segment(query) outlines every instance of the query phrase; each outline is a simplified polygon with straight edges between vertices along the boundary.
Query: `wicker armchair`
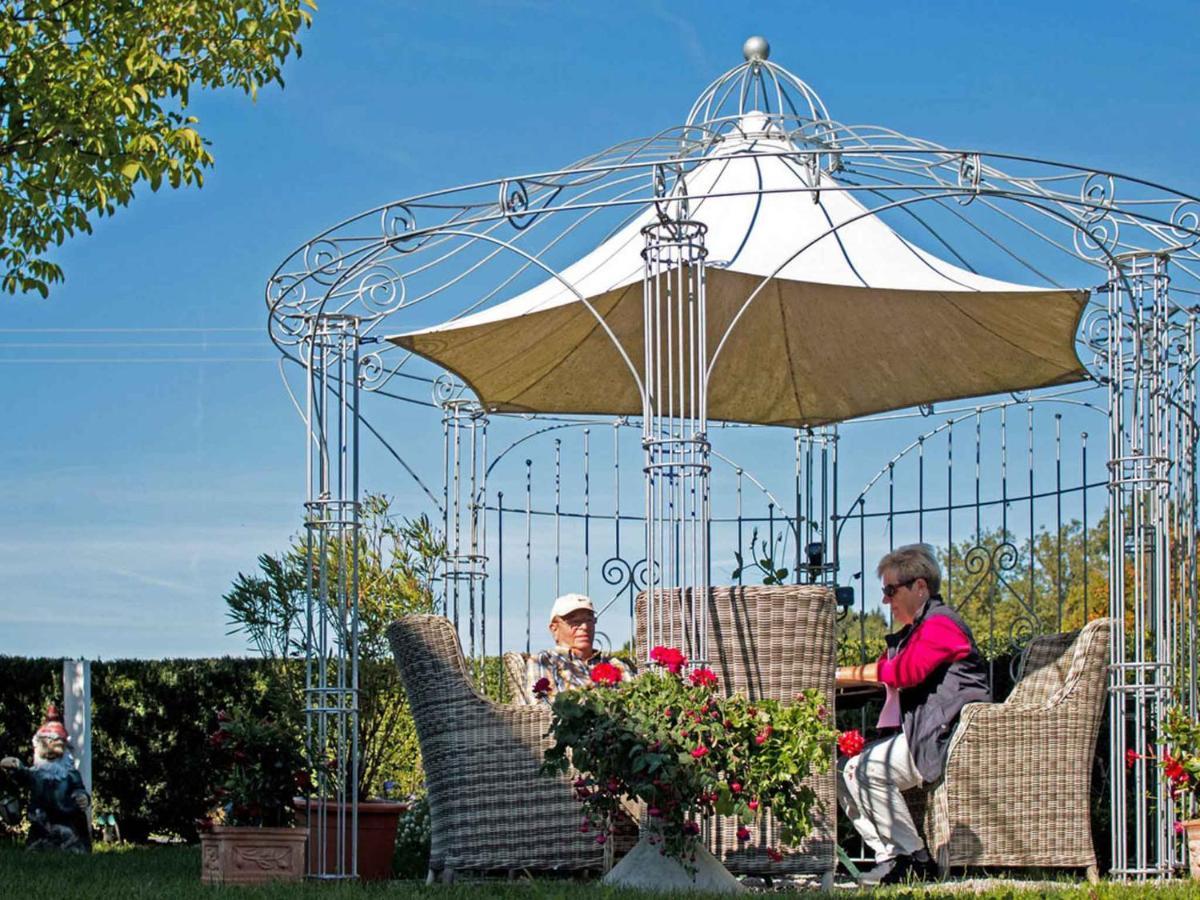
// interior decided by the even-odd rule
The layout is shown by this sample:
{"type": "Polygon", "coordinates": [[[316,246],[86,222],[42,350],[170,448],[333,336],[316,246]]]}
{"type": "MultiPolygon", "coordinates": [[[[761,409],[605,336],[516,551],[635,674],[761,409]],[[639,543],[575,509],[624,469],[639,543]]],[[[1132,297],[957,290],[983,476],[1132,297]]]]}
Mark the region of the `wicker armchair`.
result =
{"type": "Polygon", "coordinates": [[[504,694],[511,702],[518,702],[527,694],[526,678],[527,666],[526,657],[521,653],[513,651],[503,652],[502,659],[504,694]]]}
{"type": "Polygon", "coordinates": [[[604,852],[591,835],[580,833],[581,812],[567,779],[539,774],[544,752],[553,742],[547,738],[551,713],[546,705],[522,706],[495,703],[481,696],[471,684],[456,632],[447,618],[430,615],[407,615],[389,628],[390,643],[410,702],[424,764],[432,825],[430,875],[443,871],[445,880],[452,880],[457,870],[602,870],[604,852]]]}
{"type": "MultiPolygon", "coordinates": [[[[710,666],[717,672],[726,691],[742,691],[750,697],[789,701],[801,690],[815,687],[825,692],[833,709],[835,670],[835,599],[832,589],[820,586],[783,585],[710,588],[707,629],[710,666]]],[[[799,847],[786,850],[782,862],[772,863],[764,850],[779,843],[777,828],[769,813],[759,819],[754,839],[741,844],[736,838],[737,820],[733,817],[715,817],[710,828],[709,848],[733,873],[763,875],[816,873],[830,886],[835,865],[836,772],[831,755],[830,771],[809,777],[824,810],[817,815],[815,832],[799,847]]],[[[653,621],[653,644],[674,644],[693,656],[680,627],[679,590],[666,593],[666,602],[658,604],[653,621]]],[[[635,646],[638,659],[645,659],[648,652],[647,598],[644,592],[637,597],[635,646]]]]}
{"type": "Polygon", "coordinates": [[[1023,656],[1016,686],[1003,704],[967,704],[951,742],[944,777],[925,793],[923,816],[927,843],[941,866],[1080,867],[1094,880],[1098,873],[1090,826],[1089,802],[1092,761],[1106,693],[1112,619],[1095,620],[1079,631],[1036,638],[1023,656]]]}

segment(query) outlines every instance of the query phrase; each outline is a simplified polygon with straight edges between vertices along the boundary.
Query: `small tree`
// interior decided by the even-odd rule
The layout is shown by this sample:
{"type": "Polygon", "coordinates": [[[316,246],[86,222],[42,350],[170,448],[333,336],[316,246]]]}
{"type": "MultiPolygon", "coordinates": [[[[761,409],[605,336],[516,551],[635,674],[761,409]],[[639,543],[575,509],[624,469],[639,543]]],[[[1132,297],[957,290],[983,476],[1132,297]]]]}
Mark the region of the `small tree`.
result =
{"type": "MultiPolygon", "coordinates": [[[[395,523],[389,498],[380,494],[368,494],[363,502],[357,549],[359,598],[360,771],[357,789],[361,796],[381,792],[385,782],[393,782],[403,793],[417,789],[422,780],[415,730],[397,670],[391,660],[385,629],[402,614],[434,611],[433,581],[444,547],[426,516],[395,523]]],[[[277,663],[278,689],[290,697],[294,709],[303,709],[307,560],[304,538],[298,536],[284,554],[259,556],[259,574],[239,573],[225,599],[232,633],[244,633],[255,652],[277,663]]],[[[351,558],[334,539],[327,545],[325,566],[335,571],[341,559],[351,558]]]]}

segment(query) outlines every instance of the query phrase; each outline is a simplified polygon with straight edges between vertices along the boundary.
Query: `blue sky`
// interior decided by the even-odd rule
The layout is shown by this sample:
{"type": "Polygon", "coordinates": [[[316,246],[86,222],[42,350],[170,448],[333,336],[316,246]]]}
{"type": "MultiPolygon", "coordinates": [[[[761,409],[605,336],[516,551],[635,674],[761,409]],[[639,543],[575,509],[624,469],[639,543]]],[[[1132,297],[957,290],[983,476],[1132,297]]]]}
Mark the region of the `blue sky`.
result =
{"type": "MultiPolygon", "coordinates": [[[[761,32],[772,42],[772,59],[809,81],[841,122],[882,124],[952,146],[1025,153],[1121,170],[1200,194],[1194,156],[1200,139],[1200,61],[1194,51],[1200,8],[1190,3],[1014,3],[971,6],[928,3],[636,3],[470,2],[436,4],[360,1],[323,4],[304,40],[304,55],[286,67],[287,89],[267,89],[254,104],[231,92],[198,96],[193,108],[218,160],[203,189],[144,195],[56,254],[68,277],[48,299],[0,297],[0,368],[7,430],[0,448],[0,573],[0,653],[97,657],[199,655],[241,651],[242,641],[226,636],[221,593],[262,552],[280,549],[297,527],[304,498],[303,429],[283,390],[265,332],[264,283],[292,248],[337,221],[381,202],[455,184],[559,166],[609,144],[681,122],[702,87],[738,61],[743,38],[761,32]]],[[[404,512],[422,511],[413,485],[372,452],[364,484],[397,494],[404,512]]],[[[380,415],[397,434],[433,427],[434,419],[401,407],[380,415]]],[[[410,447],[428,482],[438,483],[438,468],[417,445],[410,447]]]]}

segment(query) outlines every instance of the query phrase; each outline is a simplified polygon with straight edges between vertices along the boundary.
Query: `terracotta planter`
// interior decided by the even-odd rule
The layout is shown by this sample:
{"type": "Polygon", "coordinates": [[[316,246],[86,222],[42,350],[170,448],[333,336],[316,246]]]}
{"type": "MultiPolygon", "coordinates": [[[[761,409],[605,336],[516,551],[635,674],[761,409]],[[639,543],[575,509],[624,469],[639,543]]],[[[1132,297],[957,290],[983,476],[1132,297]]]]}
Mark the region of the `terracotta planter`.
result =
{"type": "Polygon", "coordinates": [[[208,884],[251,884],[275,881],[300,881],[304,875],[306,831],[295,828],[267,828],[224,826],[214,826],[211,831],[200,834],[202,859],[201,882],[208,884]]]}
{"type": "Polygon", "coordinates": [[[1200,880],[1200,819],[1192,819],[1181,822],[1185,832],[1187,842],[1190,874],[1192,879],[1200,880]]]}
{"type": "MultiPolygon", "coordinates": [[[[399,818],[408,808],[408,803],[388,801],[360,801],[357,806],[359,815],[357,869],[359,879],[370,881],[391,879],[396,837],[399,818]]],[[[325,857],[323,869],[317,856],[320,852],[321,841],[318,827],[320,812],[318,801],[314,801],[314,822],[308,824],[307,805],[305,799],[297,798],[292,802],[297,811],[297,825],[308,830],[309,838],[309,872],[314,875],[320,872],[333,873],[337,871],[337,832],[339,824],[339,810],[344,807],[346,828],[344,871],[350,871],[349,825],[350,805],[329,801],[325,802],[325,857]]]]}

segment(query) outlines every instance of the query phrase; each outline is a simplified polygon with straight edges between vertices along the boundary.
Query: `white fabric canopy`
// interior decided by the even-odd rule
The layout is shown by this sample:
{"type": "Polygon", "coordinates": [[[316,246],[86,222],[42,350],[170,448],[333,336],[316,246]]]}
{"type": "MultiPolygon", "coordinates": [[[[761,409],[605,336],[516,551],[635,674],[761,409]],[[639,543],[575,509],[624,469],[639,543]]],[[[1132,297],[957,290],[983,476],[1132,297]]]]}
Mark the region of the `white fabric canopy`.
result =
{"type": "MultiPolygon", "coordinates": [[[[902,238],[824,175],[818,204],[798,186],[808,185],[809,171],[783,136],[768,132],[764,117],[751,114],[742,120],[742,134],[724,141],[686,176],[691,202],[690,218],[706,223],[708,354],[715,353],[731,323],[737,322],[715,363],[709,385],[708,414],[710,419],[796,426],[815,425],[915,404],[1065,383],[1087,377],[1073,344],[1087,292],[1041,289],[991,279],[945,262],[902,238]]],[[[459,375],[490,411],[641,414],[642,402],[633,377],[607,332],[575,292],[589,300],[639,371],[642,364],[642,228],[659,220],[653,207],[564,271],[516,297],[479,313],[390,339],[459,375]]]]}

